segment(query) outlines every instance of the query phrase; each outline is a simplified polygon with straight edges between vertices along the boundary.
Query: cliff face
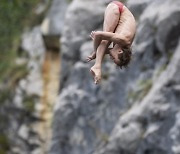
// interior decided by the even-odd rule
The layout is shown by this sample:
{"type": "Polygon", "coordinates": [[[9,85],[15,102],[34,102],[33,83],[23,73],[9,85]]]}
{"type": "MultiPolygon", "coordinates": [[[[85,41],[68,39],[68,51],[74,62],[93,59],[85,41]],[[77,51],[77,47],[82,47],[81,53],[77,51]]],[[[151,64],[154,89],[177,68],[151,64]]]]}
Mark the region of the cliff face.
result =
{"type": "Polygon", "coordinates": [[[179,104],[180,96],[180,74],[178,70],[180,69],[180,44],[179,40],[180,32],[180,2],[177,0],[163,0],[155,1],[141,0],[136,3],[130,0],[126,3],[136,16],[138,28],[135,40],[133,46],[133,59],[128,69],[117,70],[112,62],[108,57],[104,59],[103,68],[103,78],[100,85],[94,85],[93,80],[89,72],[90,67],[92,66],[93,62],[89,64],[85,63],[85,57],[93,50],[93,46],[92,42],[88,36],[92,30],[102,29],[103,16],[104,10],[108,1],[98,0],[74,0],[67,9],[65,20],[65,25],[63,29],[61,41],[62,62],[61,65],[61,92],[58,98],[54,109],[53,132],[51,147],[49,153],[54,154],[79,154],[83,153],[106,154],[135,154],[145,154],[180,154],[180,120],[180,108],[179,104]]]}
{"type": "Polygon", "coordinates": [[[48,149],[51,136],[51,131],[52,109],[54,100],[57,96],[59,85],[60,60],[59,49],[59,37],[61,34],[64,16],[67,5],[68,4],[66,0],[61,0],[47,1],[27,1],[13,1],[3,2],[0,6],[3,13],[2,15],[1,30],[1,38],[0,42],[3,42],[3,46],[0,47],[2,52],[0,56],[1,61],[0,68],[0,154],[47,154],[48,149]],[[41,26],[39,25],[46,12],[48,13],[41,26]],[[51,5],[49,11],[46,9],[51,5]]]}
{"type": "MultiPolygon", "coordinates": [[[[13,77],[13,84],[9,85],[8,79],[3,83],[0,84],[1,98],[0,118],[1,122],[0,128],[1,132],[0,137],[0,154],[8,150],[8,153],[55,154],[170,154],[180,154],[180,71],[180,43],[179,39],[180,33],[180,0],[160,0],[156,1],[148,0],[127,0],[126,4],[136,17],[137,25],[137,32],[133,46],[133,59],[128,69],[118,70],[108,56],[105,57],[103,64],[102,77],[102,81],[100,85],[95,85],[89,70],[94,62],[86,63],[85,58],[93,51],[93,43],[88,34],[93,30],[98,30],[102,29],[104,11],[107,5],[112,0],[73,0],[68,7],[67,0],[53,0],[50,8],[42,24],[35,27],[30,31],[23,34],[20,53],[21,57],[16,60],[17,68],[10,73],[13,77]],[[52,128],[52,140],[51,137],[51,119],[54,102],[55,102],[52,128]],[[59,87],[60,93],[55,103],[56,93],[59,87]],[[61,64],[60,83],[60,89],[58,76],[60,68],[61,64]],[[58,51],[61,44],[61,62],[58,51]],[[59,37],[62,38],[59,45],[59,37]]],[[[40,5],[36,11],[42,12],[43,6],[40,5]]]]}

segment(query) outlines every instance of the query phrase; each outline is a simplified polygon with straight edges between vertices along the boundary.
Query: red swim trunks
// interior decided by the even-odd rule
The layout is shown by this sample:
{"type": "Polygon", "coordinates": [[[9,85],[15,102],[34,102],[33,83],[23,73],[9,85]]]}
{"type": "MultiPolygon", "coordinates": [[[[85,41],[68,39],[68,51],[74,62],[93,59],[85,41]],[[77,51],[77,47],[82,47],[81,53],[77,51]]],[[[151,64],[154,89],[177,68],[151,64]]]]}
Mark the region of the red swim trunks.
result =
{"type": "Polygon", "coordinates": [[[117,1],[113,1],[111,2],[115,4],[119,7],[119,11],[121,14],[123,10],[123,6],[124,6],[121,2],[117,1]]]}

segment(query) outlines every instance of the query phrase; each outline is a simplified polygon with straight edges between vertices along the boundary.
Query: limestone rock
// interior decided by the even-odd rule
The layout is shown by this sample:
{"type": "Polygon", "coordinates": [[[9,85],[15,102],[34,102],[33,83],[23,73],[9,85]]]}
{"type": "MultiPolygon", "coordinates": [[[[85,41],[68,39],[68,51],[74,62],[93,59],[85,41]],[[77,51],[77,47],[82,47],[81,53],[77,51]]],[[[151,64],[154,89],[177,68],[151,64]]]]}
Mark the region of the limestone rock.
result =
{"type": "Polygon", "coordinates": [[[101,1],[87,0],[74,0],[67,11],[65,22],[66,26],[63,31],[62,40],[62,63],[61,92],[57,100],[54,111],[53,130],[53,136],[50,149],[50,153],[55,154],[78,154],[82,153],[89,154],[117,154],[121,153],[126,154],[142,154],[146,153],[161,154],[178,154],[179,150],[179,119],[179,88],[180,80],[179,76],[180,58],[179,53],[180,49],[179,36],[179,0],[172,1],[168,0],[163,1],[141,1],[140,7],[142,6],[141,10],[142,15],[136,14],[139,16],[137,32],[133,46],[133,57],[128,69],[117,70],[115,66],[107,55],[103,61],[102,76],[102,80],[100,85],[94,85],[92,77],[88,72],[93,63],[86,64],[84,60],[91,51],[92,47],[91,45],[92,41],[88,37],[90,31],[102,27],[103,14],[106,4],[101,1]],[[173,21],[166,26],[162,23],[168,24],[168,21],[173,21]],[[92,12],[95,6],[97,11],[92,12]],[[77,15],[72,19],[73,14],[77,15]],[[169,10],[167,14],[165,10],[169,10]]]}
{"type": "Polygon", "coordinates": [[[86,42],[83,44],[82,45],[80,48],[80,60],[82,61],[86,61],[86,59],[93,51],[93,41],[89,41],[87,42],[86,42]]]}
{"type": "Polygon", "coordinates": [[[26,153],[31,153],[32,151],[40,149],[40,145],[41,141],[38,133],[32,129],[32,124],[37,122],[41,118],[37,116],[36,112],[35,103],[40,103],[40,98],[42,94],[43,83],[41,75],[41,69],[44,58],[45,53],[45,49],[44,44],[41,33],[39,27],[35,27],[29,32],[25,32],[22,37],[21,52],[23,52],[19,60],[20,62],[22,57],[22,62],[16,64],[22,66],[23,69],[19,72],[23,71],[27,72],[25,76],[21,77],[14,86],[13,93],[8,94],[9,98],[7,98],[7,102],[1,106],[0,112],[0,116],[2,119],[2,124],[0,128],[4,135],[5,133],[8,140],[10,148],[8,153],[17,153],[21,154],[26,153]]]}
{"type": "MultiPolygon", "coordinates": [[[[23,79],[25,85],[25,89],[26,89],[28,94],[31,95],[35,95],[42,96],[42,89],[43,85],[41,73],[41,68],[44,60],[45,54],[45,47],[41,32],[39,27],[35,27],[31,32],[24,33],[23,37],[22,38],[22,47],[24,50],[24,52],[27,52],[29,57],[28,63],[29,73],[29,74],[26,79],[28,81],[24,81],[23,79]]],[[[19,83],[22,85],[22,82],[19,83]]]]}
{"type": "Polygon", "coordinates": [[[50,8],[47,15],[44,20],[41,26],[41,30],[43,34],[43,35],[54,36],[60,36],[62,34],[62,30],[64,26],[64,19],[66,11],[68,5],[68,1],[66,0],[53,0],[50,8]]]}
{"type": "Polygon", "coordinates": [[[135,0],[137,1],[132,0],[128,0],[127,2],[127,6],[132,12],[136,19],[138,20],[138,19],[148,5],[152,2],[154,1],[150,0],[135,0]]]}

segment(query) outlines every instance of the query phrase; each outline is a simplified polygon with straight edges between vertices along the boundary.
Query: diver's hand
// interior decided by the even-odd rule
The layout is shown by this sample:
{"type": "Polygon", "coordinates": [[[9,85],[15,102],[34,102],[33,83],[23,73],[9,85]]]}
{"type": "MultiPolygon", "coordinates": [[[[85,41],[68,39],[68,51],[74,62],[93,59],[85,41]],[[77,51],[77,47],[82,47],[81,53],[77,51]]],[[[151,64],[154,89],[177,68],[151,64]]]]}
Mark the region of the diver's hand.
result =
{"type": "Polygon", "coordinates": [[[91,39],[94,40],[96,33],[95,35],[96,31],[92,31],[90,35],[91,39]]]}

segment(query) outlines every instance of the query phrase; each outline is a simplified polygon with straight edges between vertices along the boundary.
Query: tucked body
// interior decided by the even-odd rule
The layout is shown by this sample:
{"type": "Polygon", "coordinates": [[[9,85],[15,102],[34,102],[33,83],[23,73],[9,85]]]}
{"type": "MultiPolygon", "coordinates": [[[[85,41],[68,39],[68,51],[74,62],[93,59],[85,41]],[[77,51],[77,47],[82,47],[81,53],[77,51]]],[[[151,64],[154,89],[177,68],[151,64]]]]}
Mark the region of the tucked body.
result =
{"type": "Polygon", "coordinates": [[[87,57],[87,61],[91,61],[91,60],[96,58],[96,60],[94,66],[92,66],[90,70],[94,78],[96,85],[101,79],[101,71],[102,61],[105,54],[109,54],[114,63],[121,67],[126,67],[130,61],[131,57],[131,47],[136,31],[136,22],[133,15],[127,7],[120,2],[118,1],[112,1],[107,7],[105,11],[104,18],[103,31],[92,31],[90,36],[93,40],[94,44],[94,51],[91,55],[87,57]],[[109,46],[113,41],[113,48],[108,48],[109,46]]]}

